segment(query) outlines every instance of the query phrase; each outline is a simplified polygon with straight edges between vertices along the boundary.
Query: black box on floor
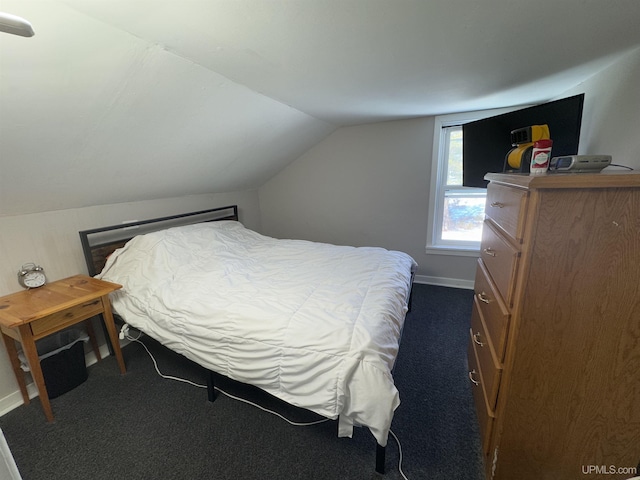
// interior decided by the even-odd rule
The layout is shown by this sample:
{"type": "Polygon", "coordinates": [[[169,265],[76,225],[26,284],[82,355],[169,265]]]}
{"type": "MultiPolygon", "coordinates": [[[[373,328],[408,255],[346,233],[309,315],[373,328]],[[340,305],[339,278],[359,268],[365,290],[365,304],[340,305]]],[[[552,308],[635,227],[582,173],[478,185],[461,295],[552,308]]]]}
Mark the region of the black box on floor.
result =
{"type": "Polygon", "coordinates": [[[39,340],[36,345],[49,398],[53,399],[73,389],[87,380],[88,374],[85,361],[84,344],[90,339],[85,333],[78,329],[68,329],[39,340]]]}

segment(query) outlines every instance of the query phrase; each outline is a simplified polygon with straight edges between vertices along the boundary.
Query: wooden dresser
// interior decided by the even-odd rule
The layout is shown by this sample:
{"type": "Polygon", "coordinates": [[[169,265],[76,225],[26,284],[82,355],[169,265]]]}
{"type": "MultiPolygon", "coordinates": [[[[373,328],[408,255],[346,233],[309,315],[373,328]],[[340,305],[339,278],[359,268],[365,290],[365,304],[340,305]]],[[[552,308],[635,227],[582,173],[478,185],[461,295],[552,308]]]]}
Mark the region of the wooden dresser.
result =
{"type": "Polygon", "coordinates": [[[487,479],[530,480],[623,479],[633,477],[640,461],[640,173],[600,174],[552,174],[540,176],[513,174],[490,174],[481,252],[477,270],[468,354],[469,368],[484,452],[487,479]]]}

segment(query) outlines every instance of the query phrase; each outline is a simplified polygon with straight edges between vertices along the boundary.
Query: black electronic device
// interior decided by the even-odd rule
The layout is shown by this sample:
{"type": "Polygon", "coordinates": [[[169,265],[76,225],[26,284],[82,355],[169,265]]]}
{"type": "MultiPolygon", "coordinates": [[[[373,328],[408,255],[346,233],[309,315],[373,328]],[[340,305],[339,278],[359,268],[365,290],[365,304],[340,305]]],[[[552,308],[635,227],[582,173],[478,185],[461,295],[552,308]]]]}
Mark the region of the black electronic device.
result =
{"type": "Polygon", "coordinates": [[[505,155],[503,171],[524,172],[530,172],[530,167],[531,157],[534,145],[538,140],[549,139],[550,135],[548,125],[534,125],[518,129],[511,131],[511,135],[512,149],[505,155]]]}
{"type": "MultiPolygon", "coordinates": [[[[487,172],[505,172],[505,156],[512,147],[511,132],[516,130],[535,125],[548,125],[551,141],[553,139],[552,156],[577,155],[584,100],[584,93],[562,99],[463,124],[463,186],[486,188],[487,182],[483,179],[487,172]]],[[[521,161],[526,164],[526,158],[521,161]]]]}

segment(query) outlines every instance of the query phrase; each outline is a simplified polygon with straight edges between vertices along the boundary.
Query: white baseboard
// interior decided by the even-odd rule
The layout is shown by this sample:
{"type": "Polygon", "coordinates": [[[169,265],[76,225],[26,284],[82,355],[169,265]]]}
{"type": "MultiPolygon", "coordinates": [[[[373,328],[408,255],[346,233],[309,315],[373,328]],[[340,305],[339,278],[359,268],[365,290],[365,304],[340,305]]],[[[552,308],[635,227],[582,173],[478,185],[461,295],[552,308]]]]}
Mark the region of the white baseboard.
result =
{"type": "Polygon", "coordinates": [[[416,275],[414,279],[415,283],[432,285],[456,288],[467,289],[473,290],[474,286],[474,281],[470,280],[449,278],[443,277],[437,277],[421,275],[416,275]]]}
{"type": "MultiPolygon", "coordinates": [[[[14,392],[0,399],[0,416],[1,416],[18,407],[23,405],[23,398],[19,389],[14,392]]],[[[94,352],[91,350],[90,352],[85,354],[85,360],[87,367],[96,363],[97,363],[97,358],[94,352]]],[[[27,390],[30,400],[38,396],[38,392],[35,384],[32,382],[27,384],[27,390]]],[[[100,354],[103,359],[110,356],[108,346],[105,344],[100,347],[100,354]]]]}

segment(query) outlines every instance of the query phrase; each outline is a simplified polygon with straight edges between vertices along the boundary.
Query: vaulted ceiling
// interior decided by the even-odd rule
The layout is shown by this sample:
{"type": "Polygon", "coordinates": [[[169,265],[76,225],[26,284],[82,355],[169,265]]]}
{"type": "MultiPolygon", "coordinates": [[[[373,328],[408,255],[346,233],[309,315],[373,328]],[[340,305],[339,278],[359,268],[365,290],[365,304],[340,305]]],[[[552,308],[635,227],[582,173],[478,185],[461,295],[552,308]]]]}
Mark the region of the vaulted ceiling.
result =
{"type": "Polygon", "coordinates": [[[640,3],[636,0],[537,0],[277,0],[0,0],[0,10],[29,19],[36,33],[31,39],[0,33],[0,216],[182,195],[255,189],[339,126],[541,102],[553,98],[612,63],[621,54],[640,45],[640,3]]]}

